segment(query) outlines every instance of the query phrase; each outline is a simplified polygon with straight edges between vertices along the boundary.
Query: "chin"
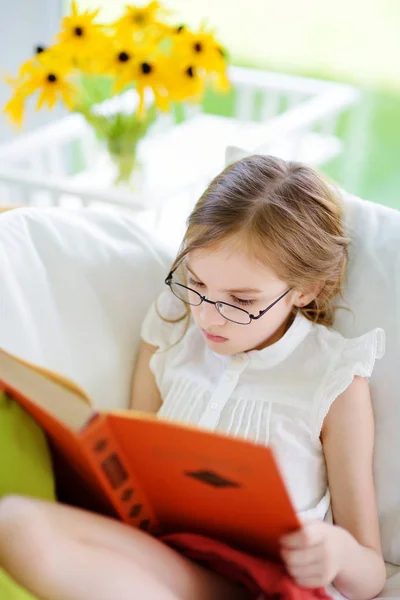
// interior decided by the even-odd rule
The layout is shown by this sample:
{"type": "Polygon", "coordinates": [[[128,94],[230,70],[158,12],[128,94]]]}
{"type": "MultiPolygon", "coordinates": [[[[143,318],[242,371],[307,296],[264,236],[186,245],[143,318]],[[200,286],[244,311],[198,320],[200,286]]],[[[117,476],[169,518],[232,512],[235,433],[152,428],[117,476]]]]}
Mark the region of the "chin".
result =
{"type": "Polygon", "coordinates": [[[232,355],[237,353],[238,351],[226,348],[226,349],[221,348],[221,347],[209,345],[209,348],[216,354],[222,355],[223,356],[227,356],[232,355]]]}
{"type": "Polygon", "coordinates": [[[245,351],[240,348],[236,348],[232,346],[229,342],[223,343],[214,343],[206,341],[208,347],[215,353],[223,356],[227,356],[236,354],[245,351]]]}

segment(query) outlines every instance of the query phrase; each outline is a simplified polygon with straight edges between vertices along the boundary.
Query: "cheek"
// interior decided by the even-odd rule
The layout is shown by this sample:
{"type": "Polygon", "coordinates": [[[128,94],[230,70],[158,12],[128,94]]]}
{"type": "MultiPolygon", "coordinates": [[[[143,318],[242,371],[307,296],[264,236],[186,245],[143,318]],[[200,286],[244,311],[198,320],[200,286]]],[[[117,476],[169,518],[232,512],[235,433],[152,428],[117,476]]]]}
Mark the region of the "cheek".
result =
{"type": "Polygon", "coordinates": [[[204,323],[202,318],[201,316],[201,312],[203,309],[202,305],[196,306],[191,306],[190,304],[190,309],[191,315],[196,326],[200,328],[204,327],[204,323]]]}
{"type": "Polygon", "coordinates": [[[248,325],[232,325],[229,331],[230,335],[229,336],[230,342],[241,351],[244,351],[252,349],[258,345],[265,337],[265,332],[258,322],[253,322],[248,325]]]}
{"type": "Polygon", "coordinates": [[[261,320],[257,321],[253,321],[248,327],[246,332],[244,332],[244,337],[246,337],[249,341],[257,343],[264,338],[269,334],[268,327],[265,327],[266,323],[261,323],[261,320]]]}
{"type": "Polygon", "coordinates": [[[201,306],[195,306],[189,305],[190,312],[195,322],[197,322],[197,319],[201,306]]]}
{"type": "Polygon", "coordinates": [[[254,321],[248,326],[247,339],[256,346],[263,342],[275,333],[286,319],[286,312],[282,315],[278,314],[278,310],[273,313],[275,306],[272,310],[264,315],[259,319],[254,321]]]}

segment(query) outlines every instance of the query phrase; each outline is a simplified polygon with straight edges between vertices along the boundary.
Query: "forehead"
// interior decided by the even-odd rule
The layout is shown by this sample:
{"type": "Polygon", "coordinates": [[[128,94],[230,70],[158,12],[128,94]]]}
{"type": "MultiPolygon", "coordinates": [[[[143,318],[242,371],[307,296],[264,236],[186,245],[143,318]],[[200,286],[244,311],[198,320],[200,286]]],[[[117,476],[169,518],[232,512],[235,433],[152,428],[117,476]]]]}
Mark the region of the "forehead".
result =
{"type": "Polygon", "coordinates": [[[282,283],[274,271],[260,260],[241,249],[238,244],[224,243],[214,247],[194,250],[186,258],[186,264],[203,283],[221,289],[255,287],[268,289],[273,285],[282,283]]]}

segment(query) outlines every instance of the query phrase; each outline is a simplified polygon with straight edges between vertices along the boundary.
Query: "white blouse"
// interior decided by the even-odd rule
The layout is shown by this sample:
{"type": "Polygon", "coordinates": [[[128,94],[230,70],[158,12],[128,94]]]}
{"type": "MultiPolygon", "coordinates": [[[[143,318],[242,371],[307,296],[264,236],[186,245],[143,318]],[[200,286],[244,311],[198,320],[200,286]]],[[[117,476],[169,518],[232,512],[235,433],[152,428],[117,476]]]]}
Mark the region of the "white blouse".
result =
{"type": "Polygon", "coordinates": [[[143,323],[141,336],[144,341],[159,348],[152,357],[150,367],[155,376],[163,403],[159,413],[160,417],[219,431],[272,446],[296,509],[304,518],[329,519],[330,498],[325,461],[320,436],[323,421],[336,397],[346,390],[355,376],[370,377],[376,359],[384,355],[385,338],[383,330],[375,329],[358,338],[347,339],[337,332],[324,326],[313,324],[299,313],[290,328],[280,340],[266,348],[224,357],[209,349],[201,333],[191,319],[188,329],[182,338],[186,321],[167,323],[158,314],[170,319],[184,315],[185,307],[169,290],[165,290],[151,307],[143,323]]]}

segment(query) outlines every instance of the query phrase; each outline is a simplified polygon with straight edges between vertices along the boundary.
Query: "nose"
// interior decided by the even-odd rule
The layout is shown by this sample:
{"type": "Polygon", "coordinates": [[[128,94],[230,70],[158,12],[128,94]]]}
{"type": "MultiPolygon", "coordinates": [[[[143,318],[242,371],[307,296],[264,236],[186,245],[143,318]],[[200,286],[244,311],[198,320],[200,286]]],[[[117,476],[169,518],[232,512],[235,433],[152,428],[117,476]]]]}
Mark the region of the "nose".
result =
{"type": "Polygon", "coordinates": [[[217,311],[216,306],[207,302],[203,302],[198,308],[199,312],[199,316],[201,323],[206,330],[214,326],[221,326],[226,323],[226,319],[217,311]]]}

